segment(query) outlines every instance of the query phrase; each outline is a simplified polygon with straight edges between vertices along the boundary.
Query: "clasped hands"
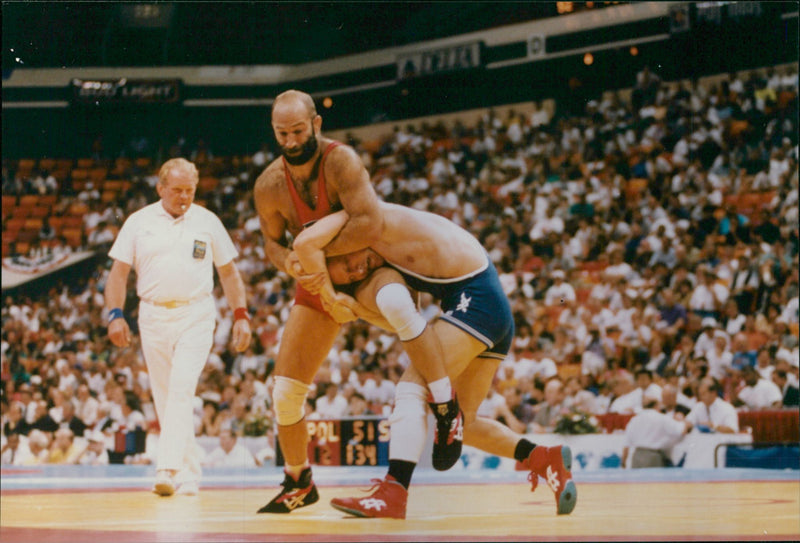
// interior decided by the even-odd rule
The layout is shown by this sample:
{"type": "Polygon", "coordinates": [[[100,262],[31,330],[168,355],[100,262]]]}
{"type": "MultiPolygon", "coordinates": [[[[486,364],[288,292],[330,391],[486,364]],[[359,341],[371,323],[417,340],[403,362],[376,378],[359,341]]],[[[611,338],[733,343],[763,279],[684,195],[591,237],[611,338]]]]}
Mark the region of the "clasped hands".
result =
{"type": "Polygon", "coordinates": [[[319,295],[323,308],[338,324],[354,321],[359,318],[356,312],[358,302],[349,295],[335,291],[327,272],[308,273],[304,270],[295,253],[291,252],[286,258],[285,267],[288,273],[295,278],[298,284],[312,294],[319,295]]]}

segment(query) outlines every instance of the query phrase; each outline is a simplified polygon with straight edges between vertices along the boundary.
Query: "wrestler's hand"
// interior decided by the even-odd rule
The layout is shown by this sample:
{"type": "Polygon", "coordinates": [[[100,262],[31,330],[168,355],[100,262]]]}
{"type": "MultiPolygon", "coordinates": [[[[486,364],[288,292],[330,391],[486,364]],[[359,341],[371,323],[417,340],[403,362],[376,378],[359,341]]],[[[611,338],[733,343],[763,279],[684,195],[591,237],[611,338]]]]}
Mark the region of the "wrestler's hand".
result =
{"type": "Polygon", "coordinates": [[[326,279],[326,274],[322,272],[308,274],[302,266],[293,250],[287,257],[284,263],[287,273],[295,279],[299,285],[312,294],[317,295],[325,285],[326,279]]]}
{"type": "Polygon", "coordinates": [[[303,288],[312,294],[317,295],[321,295],[323,290],[327,290],[327,275],[321,272],[314,274],[304,275],[298,278],[297,281],[303,288]]]}
{"type": "Polygon", "coordinates": [[[353,321],[359,318],[351,306],[350,300],[355,301],[350,297],[341,293],[337,293],[332,296],[328,295],[321,295],[320,299],[324,308],[336,322],[340,324],[353,321]]]}
{"type": "Polygon", "coordinates": [[[233,325],[231,342],[237,352],[244,352],[250,345],[252,334],[250,323],[247,319],[237,319],[233,325]]]}
{"type": "Polygon", "coordinates": [[[305,271],[300,263],[299,259],[294,251],[290,251],[286,258],[284,262],[284,267],[287,273],[294,278],[297,279],[302,276],[305,275],[305,271]]]}
{"type": "Polygon", "coordinates": [[[118,318],[111,321],[108,326],[108,332],[109,338],[114,345],[118,347],[126,347],[130,345],[132,337],[130,329],[125,319],[123,318],[118,318]]]}

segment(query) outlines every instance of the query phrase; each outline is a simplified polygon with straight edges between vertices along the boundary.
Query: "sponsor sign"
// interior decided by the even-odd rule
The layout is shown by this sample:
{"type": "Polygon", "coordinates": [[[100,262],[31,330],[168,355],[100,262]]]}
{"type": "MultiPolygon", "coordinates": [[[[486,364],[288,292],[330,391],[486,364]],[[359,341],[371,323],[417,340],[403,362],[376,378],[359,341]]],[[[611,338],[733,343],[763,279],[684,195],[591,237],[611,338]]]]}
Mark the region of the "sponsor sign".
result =
{"type": "Polygon", "coordinates": [[[419,76],[435,74],[452,71],[482,67],[481,56],[482,42],[473,42],[401,55],[397,56],[398,79],[402,79],[419,76]]]}
{"type": "Polygon", "coordinates": [[[73,103],[98,105],[103,104],[132,104],[155,103],[174,103],[180,101],[180,93],[181,81],[177,79],[165,80],[138,80],[123,78],[119,79],[72,79],[72,97],[73,103]]]}

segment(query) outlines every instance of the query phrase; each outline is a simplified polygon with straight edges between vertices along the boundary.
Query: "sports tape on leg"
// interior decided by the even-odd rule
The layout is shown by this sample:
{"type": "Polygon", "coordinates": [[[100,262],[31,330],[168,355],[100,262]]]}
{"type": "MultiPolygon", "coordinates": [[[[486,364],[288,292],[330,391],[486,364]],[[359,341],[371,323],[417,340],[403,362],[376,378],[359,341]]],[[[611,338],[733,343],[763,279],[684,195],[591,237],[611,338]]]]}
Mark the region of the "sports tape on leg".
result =
{"type": "Polygon", "coordinates": [[[279,425],[286,426],[294,424],[303,419],[305,412],[305,404],[306,398],[310,390],[310,385],[297,380],[282,376],[276,376],[272,395],[276,416],[276,420],[279,425]]]}

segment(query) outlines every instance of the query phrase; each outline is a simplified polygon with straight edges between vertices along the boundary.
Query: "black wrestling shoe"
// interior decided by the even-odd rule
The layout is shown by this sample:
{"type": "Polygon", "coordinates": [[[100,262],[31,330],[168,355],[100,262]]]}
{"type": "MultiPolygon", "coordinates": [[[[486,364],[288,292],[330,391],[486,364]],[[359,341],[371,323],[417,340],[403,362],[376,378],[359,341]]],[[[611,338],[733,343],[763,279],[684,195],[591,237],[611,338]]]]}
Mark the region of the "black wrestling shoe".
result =
{"type": "Polygon", "coordinates": [[[316,487],[312,480],[312,476],[310,467],[304,469],[301,473],[297,481],[289,474],[285,472],[285,477],[282,483],[283,489],[273,500],[259,510],[258,513],[289,513],[295,509],[313,504],[320,498],[316,487]]]}
{"type": "Polygon", "coordinates": [[[442,471],[448,470],[457,462],[461,455],[463,439],[463,413],[460,409],[455,393],[449,402],[437,403],[429,401],[429,405],[436,419],[436,429],[434,437],[432,460],[433,467],[437,470],[442,471]]]}

